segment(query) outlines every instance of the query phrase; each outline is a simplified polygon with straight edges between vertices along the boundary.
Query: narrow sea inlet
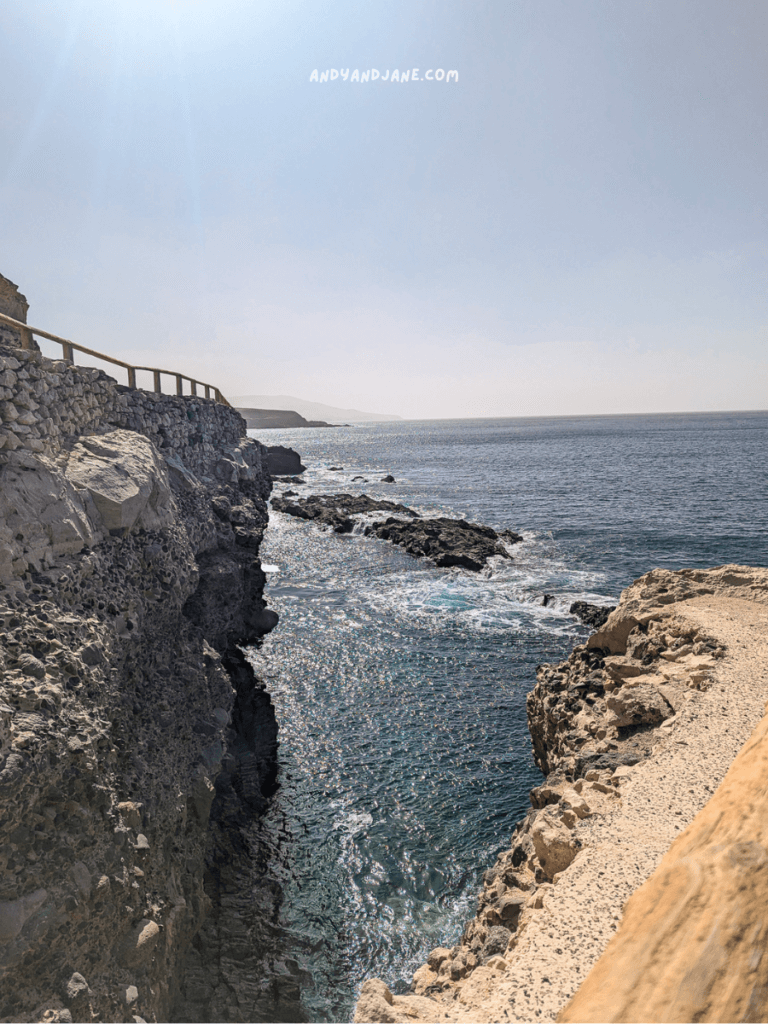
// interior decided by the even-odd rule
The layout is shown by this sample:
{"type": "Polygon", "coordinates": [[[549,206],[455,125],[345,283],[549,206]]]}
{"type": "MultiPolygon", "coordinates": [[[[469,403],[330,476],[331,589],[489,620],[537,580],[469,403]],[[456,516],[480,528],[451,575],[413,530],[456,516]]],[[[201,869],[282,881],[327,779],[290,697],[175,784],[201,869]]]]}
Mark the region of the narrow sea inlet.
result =
{"type": "Polygon", "coordinates": [[[652,567],[710,566],[729,561],[768,565],[768,522],[762,454],[768,435],[766,414],[719,415],[394,423],[325,430],[272,431],[260,440],[296,447],[308,468],[305,485],[277,484],[305,494],[350,491],[403,502],[425,514],[452,515],[523,533],[524,541],[480,573],[434,567],[360,531],[341,537],[275,512],[261,554],[269,575],[268,601],[282,615],[279,626],[251,656],[273,697],[280,726],[279,788],[265,817],[252,828],[253,874],[238,881],[237,904],[248,933],[248,951],[237,970],[252,974],[251,1005],[239,1007],[245,1020],[350,1020],[357,989],[373,973],[400,992],[432,947],[453,944],[474,912],[481,877],[528,806],[528,790],[540,778],[531,759],[524,704],[539,662],[559,660],[587,632],[567,611],[577,598],[609,604],[635,578],[652,567]],[[380,482],[391,471],[395,484],[380,482]]]}

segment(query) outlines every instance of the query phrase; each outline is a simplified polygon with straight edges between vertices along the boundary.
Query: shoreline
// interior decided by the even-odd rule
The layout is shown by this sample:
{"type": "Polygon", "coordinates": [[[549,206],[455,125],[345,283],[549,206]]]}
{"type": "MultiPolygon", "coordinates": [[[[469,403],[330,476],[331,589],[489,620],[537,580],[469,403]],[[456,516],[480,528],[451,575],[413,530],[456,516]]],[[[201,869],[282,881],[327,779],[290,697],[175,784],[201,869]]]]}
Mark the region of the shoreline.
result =
{"type": "Polygon", "coordinates": [[[549,771],[543,784],[532,790],[532,809],[514,831],[511,844],[486,874],[477,914],[454,949],[437,949],[414,975],[411,993],[395,997],[378,978],[365,981],[355,1013],[355,1022],[440,1021],[553,1021],[572,997],[617,930],[625,902],[655,870],[671,844],[705,807],[763,714],[768,690],[766,624],[768,620],[768,570],[729,566],[710,570],[652,571],[627,588],[606,624],[558,667],[543,666],[529,702],[529,723],[538,762],[549,771]]]}

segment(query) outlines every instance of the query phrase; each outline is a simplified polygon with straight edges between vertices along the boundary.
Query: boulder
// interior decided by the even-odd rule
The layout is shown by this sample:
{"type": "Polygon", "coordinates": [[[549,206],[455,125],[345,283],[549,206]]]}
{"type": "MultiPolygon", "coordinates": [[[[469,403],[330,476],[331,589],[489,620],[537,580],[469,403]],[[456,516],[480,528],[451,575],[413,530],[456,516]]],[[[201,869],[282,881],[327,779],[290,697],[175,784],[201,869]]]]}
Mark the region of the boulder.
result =
{"type": "Polygon", "coordinates": [[[580,850],[581,844],[564,824],[547,812],[543,812],[537,818],[531,830],[531,836],[541,867],[550,879],[570,865],[580,850]]]}
{"type": "Polygon", "coordinates": [[[117,430],[100,436],[81,438],[71,451],[65,472],[70,484],[89,495],[105,528],[111,535],[122,536],[134,529],[157,530],[169,525],[173,519],[172,502],[167,465],[158,455],[152,443],[145,437],[130,431],[117,430]]]}
{"type": "Polygon", "coordinates": [[[295,450],[282,446],[268,446],[267,451],[267,466],[271,476],[288,476],[303,473],[306,468],[302,465],[300,456],[295,450]]]}
{"type": "Polygon", "coordinates": [[[619,727],[646,725],[657,725],[674,714],[674,711],[658,690],[650,684],[639,684],[635,686],[626,685],[615,691],[606,698],[606,705],[614,715],[614,720],[609,724],[619,727]]]}
{"type": "Polygon", "coordinates": [[[594,629],[598,629],[603,626],[611,612],[614,611],[616,606],[602,606],[582,601],[576,601],[571,604],[569,612],[577,617],[586,625],[590,626],[594,629]]]}
{"type": "Polygon", "coordinates": [[[98,517],[92,504],[84,502],[83,498],[55,465],[43,457],[26,452],[13,452],[0,467],[0,581],[25,572],[29,565],[39,570],[58,556],[77,553],[101,539],[96,521],[98,517]],[[94,517],[89,517],[88,505],[94,517]]]}

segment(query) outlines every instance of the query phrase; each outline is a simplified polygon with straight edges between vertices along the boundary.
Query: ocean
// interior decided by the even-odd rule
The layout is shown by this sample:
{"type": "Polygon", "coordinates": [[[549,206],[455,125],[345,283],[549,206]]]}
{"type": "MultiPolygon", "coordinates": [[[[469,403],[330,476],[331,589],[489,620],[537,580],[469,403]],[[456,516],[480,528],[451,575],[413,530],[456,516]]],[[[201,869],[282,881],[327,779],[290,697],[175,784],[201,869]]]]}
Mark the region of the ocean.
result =
{"type": "Polygon", "coordinates": [[[280,728],[279,786],[268,812],[251,829],[254,871],[238,880],[237,904],[248,940],[236,963],[253,981],[237,1012],[247,1021],[349,1021],[361,981],[374,974],[396,991],[404,991],[414,970],[436,946],[453,944],[474,912],[481,878],[528,807],[528,790],[541,779],[531,757],[524,698],[535,682],[536,664],[562,659],[588,632],[567,610],[575,599],[614,604],[622,589],[651,568],[707,567],[733,561],[768,566],[767,462],[768,413],[720,414],[396,422],[336,428],[261,432],[260,441],[294,447],[308,468],[300,494],[350,492],[398,500],[424,513],[457,516],[522,533],[524,541],[480,573],[436,568],[360,531],[342,537],[274,511],[260,556],[268,575],[267,600],[281,615],[280,625],[250,656],[273,697],[280,728]],[[390,472],[396,483],[380,482],[390,472]]]}

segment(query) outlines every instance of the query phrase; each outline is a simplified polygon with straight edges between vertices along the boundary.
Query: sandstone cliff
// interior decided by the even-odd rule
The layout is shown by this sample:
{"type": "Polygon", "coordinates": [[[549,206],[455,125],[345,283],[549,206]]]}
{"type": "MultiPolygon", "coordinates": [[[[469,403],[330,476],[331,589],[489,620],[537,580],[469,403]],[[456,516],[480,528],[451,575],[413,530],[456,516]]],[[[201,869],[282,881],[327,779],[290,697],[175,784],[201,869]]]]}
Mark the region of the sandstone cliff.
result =
{"type": "Polygon", "coordinates": [[[625,925],[561,1020],[765,1020],[768,986],[760,952],[763,933],[759,911],[765,855],[760,822],[768,778],[762,726],[734,764],[718,795],[695,822],[763,713],[768,687],[768,570],[728,566],[712,570],[652,571],[629,588],[605,624],[559,666],[542,666],[527,706],[535,757],[547,780],[531,792],[532,810],[513,832],[510,846],[486,873],[476,915],[455,947],[435,950],[414,976],[411,994],[395,997],[381,980],[364,983],[355,1021],[552,1021],[574,993],[616,931],[625,901],[651,874],[686,824],[695,823],[674,843],[658,874],[629,901],[625,925]]]}
{"type": "Polygon", "coordinates": [[[266,503],[271,485],[263,446],[245,437],[245,423],[236,411],[203,399],[160,396],[122,388],[104,374],[0,345],[0,884],[0,1019],[18,1021],[171,1020],[183,980],[182,965],[209,906],[204,866],[215,873],[217,844],[228,844],[226,822],[262,807],[273,783],[277,731],[271,703],[239,649],[273,627],[278,617],[264,607],[258,549],[267,521],[266,503]]]}

